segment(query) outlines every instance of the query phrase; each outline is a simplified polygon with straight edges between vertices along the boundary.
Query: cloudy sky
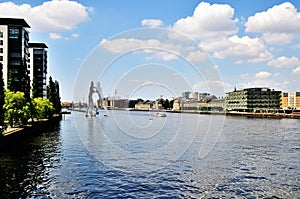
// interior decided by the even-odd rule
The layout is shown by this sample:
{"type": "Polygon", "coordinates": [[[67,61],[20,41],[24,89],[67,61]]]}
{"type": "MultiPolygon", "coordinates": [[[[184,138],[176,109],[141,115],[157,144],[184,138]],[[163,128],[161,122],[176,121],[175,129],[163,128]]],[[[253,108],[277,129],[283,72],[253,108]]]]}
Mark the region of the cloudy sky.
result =
{"type": "Polygon", "coordinates": [[[262,1],[258,0],[245,1],[235,0],[209,0],[205,1],[189,0],[147,0],[143,1],[135,0],[122,1],[112,0],[105,0],[97,1],[93,0],[69,1],[17,0],[13,1],[0,1],[0,17],[13,17],[24,18],[30,25],[30,42],[45,42],[49,48],[49,75],[60,82],[62,101],[86,99],[90,81],[100,81],[105,96],[113,96],[116,89],[119,96],[133,98],[137,97],[150,98],[155,98],[161,95],[168,97],[179,95],[181,91],[188,90],[203,92],[207,91],[220,96],[236,87],[239,89],[251,87],[268,87],[285,91],[300,91],[300,1],[296,0],[287,1],[277,0],[262,1]]]}

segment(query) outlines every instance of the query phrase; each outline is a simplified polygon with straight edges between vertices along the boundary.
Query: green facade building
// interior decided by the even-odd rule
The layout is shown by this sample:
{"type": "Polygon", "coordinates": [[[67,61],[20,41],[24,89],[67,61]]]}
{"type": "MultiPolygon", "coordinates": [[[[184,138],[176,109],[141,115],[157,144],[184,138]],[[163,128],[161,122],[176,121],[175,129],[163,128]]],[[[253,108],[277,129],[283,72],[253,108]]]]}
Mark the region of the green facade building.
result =
{"type": "Polygon", "coordinates": [[[275,91],[273,88],[272,90],[268,88],[248,88],[246,89],[239,90],[235,90],[232,92],[228,92],[226,98],[226,109],[230,111],[251,112],[275,110],[280,109],[281,103],[281,91],[275,91]]]}

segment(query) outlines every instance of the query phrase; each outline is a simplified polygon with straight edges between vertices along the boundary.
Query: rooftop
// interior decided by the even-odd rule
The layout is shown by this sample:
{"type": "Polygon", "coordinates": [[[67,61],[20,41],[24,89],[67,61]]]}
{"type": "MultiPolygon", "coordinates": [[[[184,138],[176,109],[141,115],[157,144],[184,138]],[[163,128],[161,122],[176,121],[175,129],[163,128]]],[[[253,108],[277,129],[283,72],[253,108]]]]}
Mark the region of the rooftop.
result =
{"type": "Polygon", "coordinates": [[[48,48],[48,46],[44,43],[29,43],[29,47],[32,48],[48,48]]]}
{"type": "Polygon", "coordinates": [[[29,28],[30,28],[30,27],[27,22],[23,19],[15,18],[0,18],[0,25],[15,25],[24,27],[29,28]]]}

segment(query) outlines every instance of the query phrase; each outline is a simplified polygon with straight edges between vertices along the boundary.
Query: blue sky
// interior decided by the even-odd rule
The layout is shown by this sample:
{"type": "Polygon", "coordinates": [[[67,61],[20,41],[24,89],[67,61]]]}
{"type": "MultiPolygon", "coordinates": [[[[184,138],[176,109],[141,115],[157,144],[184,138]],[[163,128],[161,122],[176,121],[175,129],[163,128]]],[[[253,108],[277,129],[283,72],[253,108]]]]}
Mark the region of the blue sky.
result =
{"type": "Polygon", "coordinates": [[[256,0],[247,1],[233,0],[209,0],[205,1],[187,0],[129,0],[125,1],[109,0],[59,1],[18,0],[14,1],[0,1],[0,17],[15,17],[24,18],[31,26],[29,39],[33,42],[44,42],[48,45],[49,65],[49,75],[60,82],[62,101],[81,100],[86,99],[90,81],[100,81],[105,96],[113,96],[116,88],[118,96],[132,98],[140,97],[154,99],[162,95],[166,97],[176,97],[183,91],[188,90],[202,92],[210,92],[219,96],[236,87],[240,89],[248,87],[268,87],[285,91],[300,91],[300,2],[296,0],[291,1],[271,0],[266,1],[256,0]]]}

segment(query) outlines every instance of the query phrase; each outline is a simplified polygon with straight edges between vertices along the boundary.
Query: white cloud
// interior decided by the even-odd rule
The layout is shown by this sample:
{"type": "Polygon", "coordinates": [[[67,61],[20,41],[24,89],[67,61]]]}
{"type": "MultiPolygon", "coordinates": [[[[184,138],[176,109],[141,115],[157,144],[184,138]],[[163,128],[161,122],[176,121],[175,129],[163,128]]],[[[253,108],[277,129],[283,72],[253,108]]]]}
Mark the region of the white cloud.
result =
{"type": "Polygon", "coordinates": [[[80,34],[75,33],[75,34],[70,35],[72,36],[72,38],[77,39],[80,37],[80,34]]]}
{"type": "Polygon", "coordinates": [[[201,62],[208,59],[209,58],[207,54],[205,52],[201,51],[197,50],[199,51],[193,51],[189,52],[188,56],[186,57],[187,61],[194,62],[201,62]]]}
{"type": "Polygon", "coordinates": [[[77,39],[81,36],[80,35],[76,33],[71,35],[70,37],[65,37],[60,33],[52,33],[54,32],[50,33],[49,34],[50,39],[55,40],[64,40],[68,41],[67,40],[77,39]]]}
{"type": "Polygon", "coordinates": [[[122,39],[108,40],[104,39],[100,42],[100,46],[108,51],[112,53],[124,53],[134,51],[141,51],[145,53],[151,53],[155,54],[147,57],[147,59],[161,59],[167,61],[178,59],[181,54],[182,46],[169,43],[164,43],[159,40],[155,39],[143,40],[132,38],[120,38],[122,39]]]}
{"type": "Polygon", "coordinates": [[[300,75],[300,66],[296,68],[292,71],[293,76],[294,75],[300,75]]]}
{"type": "Polygon", "coordinates": [[[147,56],[146,59],[148,60],[157,59],[167,61],[175,60],[179,58],[179,56],[175,54],[168,52],[157,52],[153,50],[147,50],[143,52],[152,53],[153,53],[153,55],[147,56]]]}
{"type": "Polygon", "coordinates": [[[266,42],[275,44],[285,44],[292,41],[293,38],[300,34],[300,14],[297,10],[294,5],[289,2],[286,2],[279,5],[276,5],[268,10],[263,12],[257,13],[253,16],[250,16],[245,24],[246,28],[246,32],[252,32],[263,33],[263,37],[266,42]],[[286,42],[282,42],[283,39],[286,42]]]}
{"type": "Polygon", "coordinates": [[[253,88],[257,87],[260,88],[265,87],[277,90],[282,90],[284,86],[284,88],[289,87],[287,86],[291,83],[287,81],[284,81],[279,83],[271,79],[257,79],[257,80],[249,82],[240,83],[236,86],[241,89],[248,88],[253,88]]]}
{"type": "Polygon", "coordinates": [[[195,9],[193,15],[185,18],[179,19],[173,26],[173,30],[181,32],[186,34],[191,37],[195,39],[212,38],[221,37],[235,34],[238,30],[235,24],[239,21],[237,19],[233,19],[234,9],[228,5],[224,4],[223,5],[219,4],[215,4],[211,5],[211,4],[205,2],[201,2],[195,9]]]}
{"type": "Polygon", "coordinates": [[[59,33],[49,33],[49,35],[50,39],[54,40],[58,40],[63,39],[62,35],[59,33]]]}
{"type": "Polygon", "coordinates": [[[270,77],[272,74],[268,72],[264,71],[262,71],[255,74],[256,79],[257,78],[260,79],[264,79],[270,77]]]}
{"type": "Polygon", "coordinates": [[[148,86],[155,85],[157,83],[150,81],[146,81],[141,85],[144,86],[148,86]]]}
{"type": "Polygon", "coordinates": [[[289,68],[294,67],[298,65],[300,65],[300,62],[298,58],[293,56],[294,57],[289,58],[284,56],[282,56],[275,59],[271,60],[266,64],[269,66],[277,68],[289,68]]]}
{"type": "Polygon", "coordinates": [[[267,43],[270,44],[280,44],[282,45],[291,43],[292,41],[296,36],[295,34],[281,33],[264,33],[261,38],[267,43]]]}
{"type": "Polygon", "coordinates": [[[213,53],[214,58],[222,59],[226,59],[228,58],[236,60],[236,63],[241,63],[245,60],[252,63],[260,62],[269,60],[273,57],[271,53],[267,50],[263,42],[260,38],[251,38],[247,36],[239,37],[235,35],[228,38],[224,38],[220,40],[207,41],[200,43],[200,47],[207,51],[213,53]]]}
{"type": "Polygon", "coordinates": [[[224,94],[224,90],[227,90],[231,88],[232,86],[231,84],[218,80],[207,80],[205,81],[200,81],[195,83],[192,87],[194,91],[198,90],[202,92],[208,92],[215,95],[222,95],[224,94]]]}
{"type": "Polygon", "coordinates": [[[163,22],[161,20],[157,19],[145,19],[141,21],[141,25],[145,26],[154,27],[158,27],[163,25],[163,22]]]}
{"type": "Polygon", "coordinates": [[[66,30],[71,30],[75,29],[78,24],[85,22],[89,20],[88,14],[93,9],[85,7],[81,4],[75,1],[62,0],[46,1],[41,5],[31,7],[31,5],[27,4],[18,5],[12,2],[8,2],[0,3],[0,9],[1,17],[5,17],[24,18],[31,27],[30,31],[46,32],[66,30]]]}
{"type": "Polygon", "coordinates": [[[244,73],[239,76],[243,79],[246,79],[250,77],[250,74],[248,73],[244,73]]]}

